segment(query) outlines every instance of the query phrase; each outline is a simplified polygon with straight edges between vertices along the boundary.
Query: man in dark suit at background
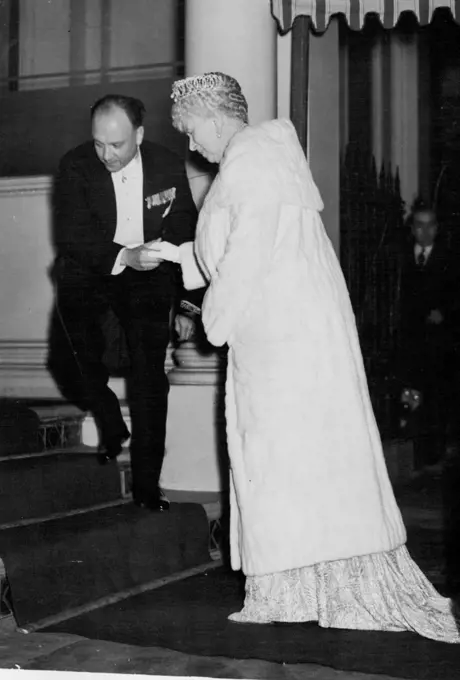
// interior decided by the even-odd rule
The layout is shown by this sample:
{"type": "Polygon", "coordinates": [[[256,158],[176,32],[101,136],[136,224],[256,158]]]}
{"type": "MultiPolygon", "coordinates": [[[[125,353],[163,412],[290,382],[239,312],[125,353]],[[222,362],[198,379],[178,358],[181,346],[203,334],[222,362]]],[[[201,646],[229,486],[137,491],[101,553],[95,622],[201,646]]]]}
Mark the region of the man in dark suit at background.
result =
{"type": "MultiPolygon", "coordinates": [[[[127,385],[132,431],[130,447],[134,503],[153,510],[166,510],[169,505],[159,486],[166,432],[168,382],[164,368],[166,352],[170,337],[170,315],[177,284],[177,270],[168,263],[156,261],[148,247],[148,242],[163,238],[177,245],[194,238],[197,214],[183,164],[177,156],[164,147],[145,141],[143,124],[144,106],[138,99],[110,94],[94,104],[91,113],[93,139],[66,154],[61,161],[55,187],[55,236],[56,258],[53,269],[58,313],[76,361],[77,388],[93,415],[99,431],[99,456],[102,463],[116,458],[130,434],[123,420],[118,399],[108,386],[108,374],[102,360],[105,347],[100,318],[110,307],[119,321],[126,337],[130,368],[127,385]]],[[[175,326],[183,340],[191,333],[191,322],[185,317],[177,317],[175,326]]]]}
{"type": "Polygon", "coordinates": [[[418,432],[414,442],[415,466],[421,468],[438,463],[445,452],[449,410],[452,391],[453,358],[452,347],[452,311],[454,298],[453,271],[449,252],[439,239],[437,218],[433,210],[423,207],[417,207],[408,219],[413,239],[404,255],[401,276],[401,341],[400,376],[405,389],[421,395],[421,404],[418,415],[418,432]]]}

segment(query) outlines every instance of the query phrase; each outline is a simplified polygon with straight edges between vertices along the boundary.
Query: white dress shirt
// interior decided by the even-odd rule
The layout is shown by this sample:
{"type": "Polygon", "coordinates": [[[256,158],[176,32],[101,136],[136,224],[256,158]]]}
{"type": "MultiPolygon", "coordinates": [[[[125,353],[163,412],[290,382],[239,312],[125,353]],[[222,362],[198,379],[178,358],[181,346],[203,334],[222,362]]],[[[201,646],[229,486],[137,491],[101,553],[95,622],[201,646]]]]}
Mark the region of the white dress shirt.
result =
{"type": "Polygon", "coordinates": [[[414,248],[414,256],[416,263],[418,260],[418,258],[424,249],[424,263],[426,264],[431,254],[433,247],[433,245],[423,248],[420,244],[416,244],[414,248]]]}
{"type": "MultiPolygon", "coordinates": [[[[113,241],[127,248],[132,248],[144,243],[143,212],[143,171],[141,155],[139,151],[134,158],[121,170],[110,174],[115,190],[117,213],[117,224],[113,241]]],[[[125,269],[125,265],[120,264],[125,248],[119,252],[111,273],[116,276],[125,269]]]]}

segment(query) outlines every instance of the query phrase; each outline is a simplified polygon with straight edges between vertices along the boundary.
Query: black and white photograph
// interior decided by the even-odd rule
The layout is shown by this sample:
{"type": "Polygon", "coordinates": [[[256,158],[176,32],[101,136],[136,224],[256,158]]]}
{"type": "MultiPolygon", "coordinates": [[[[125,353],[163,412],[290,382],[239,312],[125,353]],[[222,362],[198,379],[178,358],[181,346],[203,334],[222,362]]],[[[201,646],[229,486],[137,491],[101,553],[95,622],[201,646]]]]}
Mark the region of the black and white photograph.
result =
{"type": "Polygon", "coordinates": [[[127,677],[280,680],[456,680],[460,677],[460,3],[455,0],[0,0],[0,676],[70,680],[127,677]]]}

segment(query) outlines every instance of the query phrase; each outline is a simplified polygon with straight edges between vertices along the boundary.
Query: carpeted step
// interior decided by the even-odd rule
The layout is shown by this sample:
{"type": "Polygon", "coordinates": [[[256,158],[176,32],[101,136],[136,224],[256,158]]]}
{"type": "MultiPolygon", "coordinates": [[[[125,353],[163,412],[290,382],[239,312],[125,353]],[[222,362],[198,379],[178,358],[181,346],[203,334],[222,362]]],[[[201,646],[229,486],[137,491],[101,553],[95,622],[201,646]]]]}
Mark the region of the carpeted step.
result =
{"type": "Polygon", "coordinates": [[[119,470],[116,464],[112,465],[100,466],[93,451],[80,447],[74,450],[70,449],[18,457],[0,459],[0,525],[8,523],[46,516],[115,501],[121,498],[121,487],[119,470]]]}
{"type": "Polygon", "coordinates": [[[42,523],[0,530],[0,554],[5,564],[9,582],[16,621],[20,627],[140,585],[209,562],[208,541],[208,521],[203,507],[197,504],[171,504],[170,511],[165,513],[154,513],[138,508],[131,503],[123,503],[118,506],[79,514],[42,523]]]}

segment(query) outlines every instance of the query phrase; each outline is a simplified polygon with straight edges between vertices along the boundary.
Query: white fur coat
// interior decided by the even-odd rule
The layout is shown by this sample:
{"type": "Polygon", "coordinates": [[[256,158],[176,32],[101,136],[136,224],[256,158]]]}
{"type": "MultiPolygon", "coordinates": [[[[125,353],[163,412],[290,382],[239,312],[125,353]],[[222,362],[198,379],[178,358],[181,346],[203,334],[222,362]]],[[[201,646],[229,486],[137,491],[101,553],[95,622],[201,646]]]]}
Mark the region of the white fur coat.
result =
{"type": "Polygon", "coordinates": [[[202,284],[200,269],[210,284],[203,306],[203,322],[209,341],[217,346],[229,344],[226,404],[228,442],[231,470],[231,565],[249,575],[261,575],[332,560],[393,549],[405,542],[405,530],[390,484],[370,400],[354,318],[342,272],[319,215],[323,205],[291,122],[277,119],[239,132],[230,144],[200,214],[194,252],[189,249],[183,265],[185,284],[192,287],[202,284]]]}

